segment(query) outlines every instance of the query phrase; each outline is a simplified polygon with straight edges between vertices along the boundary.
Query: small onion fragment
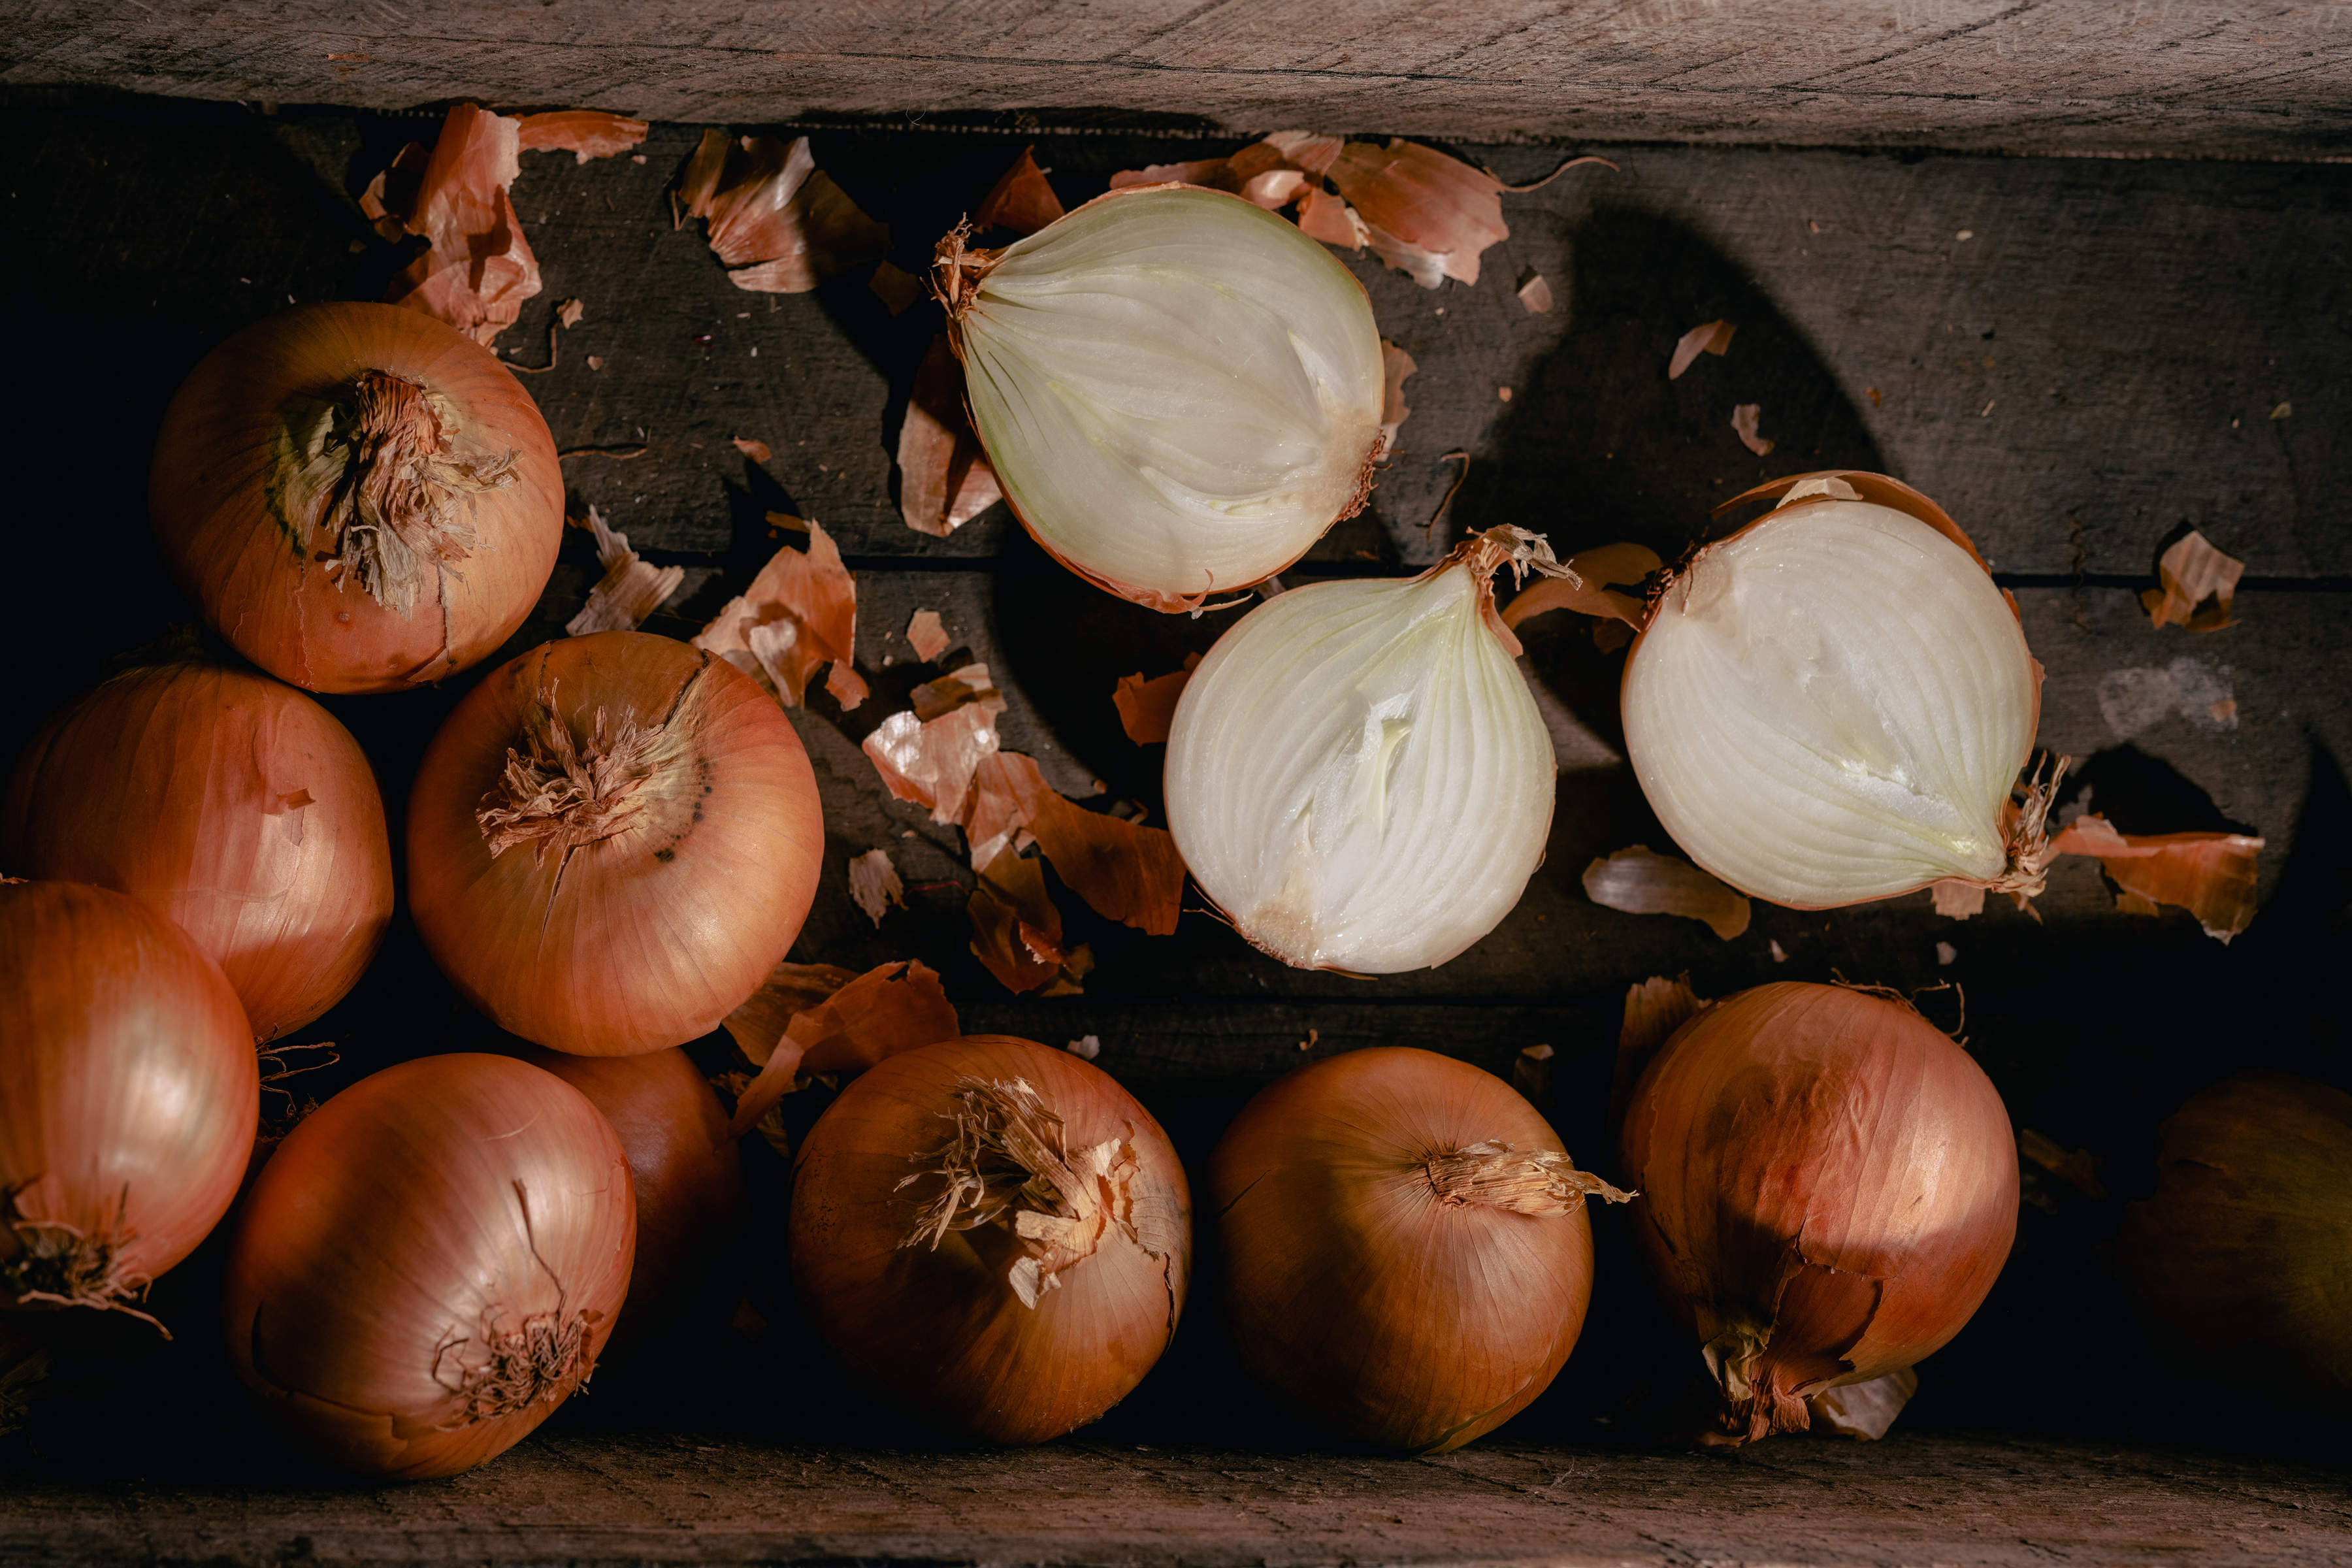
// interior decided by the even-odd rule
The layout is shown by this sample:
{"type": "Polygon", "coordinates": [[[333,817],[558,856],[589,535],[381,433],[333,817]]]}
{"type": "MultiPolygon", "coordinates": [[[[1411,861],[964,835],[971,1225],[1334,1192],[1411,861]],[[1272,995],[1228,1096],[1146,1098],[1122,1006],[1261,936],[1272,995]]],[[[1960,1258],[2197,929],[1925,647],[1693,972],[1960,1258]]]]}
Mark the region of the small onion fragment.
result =
{"type": "Polygon", "coordinates": [[[1495,616],[1490,578],[1505,564],[1548,568],[1551,557],[1536,537],[1500,528],[1466,543],[1439,567],[1412,581],[1348,580],[1297,588],[1259,605],[1221,638],[1183,689],[1171,731],[1164,780],[1171,831],[1195,881],[1249,942],[1293,966],[1382,974],[1444,963],[1484,936],[1512,910],[1542,857],[1552,814],[1556,762],[1550,736],[1514,661],[1518,645],[1495,616]]]}
{"type": "Polygon", "coordinates": [[[938,271],[975,427],[1010,506],[1044,549],[1106,590],[1163,611],[1192,610],[1206,595],[1250,586],[1293,563],[1336,521],[1363,505],[1380,438],[1383,370],[1379,335],[1365,292],[1345,268],[1291,224],[1234,195],[1191,187],[1154,184],[1110,192],[999,252],[967,250],[961,230],[940,244],[938,271]]]}

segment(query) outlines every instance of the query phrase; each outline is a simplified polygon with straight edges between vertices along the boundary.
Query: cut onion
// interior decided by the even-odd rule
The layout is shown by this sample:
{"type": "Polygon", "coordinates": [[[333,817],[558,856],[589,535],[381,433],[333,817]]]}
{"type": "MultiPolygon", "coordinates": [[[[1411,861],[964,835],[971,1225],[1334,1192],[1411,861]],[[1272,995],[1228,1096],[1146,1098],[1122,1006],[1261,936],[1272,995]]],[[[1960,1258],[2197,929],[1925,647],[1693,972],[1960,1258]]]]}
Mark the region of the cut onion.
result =
{"type": "Polygon", "coordinates": [[[976,428],[1009,504],[1045,550],[1109,592],[1163,611],[1192,610],[1210,594],[1253,585],[1294,562],[1337,521],[1360,510],[1369,490],[1382,409],[1382,352],[1367,296],[1348,269],[1291,224],[1235,196],[1192,187],[1154,184],[1111,192],[999,252],[968,249],[961,229],[940,243],[937,272],[976,428]]]}
{"type": "Polygon", "coordinates": [[[1381,974],[1444,963],[1493,929],[1515,905],[1543,854],[1553,807],[1556,761],[1549,734],[1514,661],[1519,645],[1496,616],[1490,580],[1498,569],[1557,571],[1540,538],[1503,527],[1465,543],[1441,566],[1413,580],[1347,580],[1293,589],[1262,605],[1224,635],[1186,684],[1171,726],[1164,779],[1171,831],[1197,884],[1249,942],[1294,966],[1381,974]]]}

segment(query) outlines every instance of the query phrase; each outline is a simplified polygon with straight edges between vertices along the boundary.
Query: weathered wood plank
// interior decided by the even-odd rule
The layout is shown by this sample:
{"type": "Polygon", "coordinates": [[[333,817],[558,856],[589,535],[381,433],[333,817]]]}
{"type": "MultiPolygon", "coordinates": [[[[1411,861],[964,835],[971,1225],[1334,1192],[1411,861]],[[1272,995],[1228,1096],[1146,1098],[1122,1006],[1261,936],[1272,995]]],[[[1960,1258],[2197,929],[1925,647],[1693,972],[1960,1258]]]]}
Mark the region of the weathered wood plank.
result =
{"type": "Polygon", "coordinates": [[[1568,7],[1516,3],[1240,4],[1167,0],[1106,7],[1015,0],[974,8],[890,0],[815,7],[681,0],[648,7],[592,3],[531,11],[432,3],[382,9],[238,0],[121,13],[71,3],[9,5],[0,81],[92,83],[175,95],[397,108],[461,96],[597,106],[658,119],[776,120],[808,115],[965,117],[1258,129],[1305,121],[1478,138],[1524,136],[2304,157],[2352,146],[2352,44],[2331,6],[2117,8],[2090,0],[2018,5],[1983,0],[1908,8],[1861,1],[1568,7]]]}

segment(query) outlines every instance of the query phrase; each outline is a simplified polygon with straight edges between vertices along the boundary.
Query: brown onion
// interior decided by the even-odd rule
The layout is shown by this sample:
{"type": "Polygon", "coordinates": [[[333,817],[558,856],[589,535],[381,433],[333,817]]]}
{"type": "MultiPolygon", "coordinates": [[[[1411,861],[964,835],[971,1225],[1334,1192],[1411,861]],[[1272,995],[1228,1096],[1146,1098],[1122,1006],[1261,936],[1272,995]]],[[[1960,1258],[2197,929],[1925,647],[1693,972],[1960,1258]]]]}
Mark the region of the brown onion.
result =
{"type": "Polygon", "coordinates": [[[247,1023],[225,976],[177,927],[142,903],[110,890],[66,882],[0,881],[0,1307],[36,1309],[72,1306],[134,1311],[149,1283],[189,1254],[226,1211],[244,1172],[257,1121],[259,1076],[247,1023]]]}
{"type": "Polygon", "coordinates": [[[813,771],[800,739],[775,701],[727,661],[667,637],[611,631],[550,643],[519,657],[488,677],[453,711],[428,748],[412,790],[407,850],[411,908],[427,948],[459,991],[504,1028],[538,1043],[582,1055],[625,1055],[677,1046],[715,1029],[785,955],[813,901],[823,846],[822,816],[813,771]]]}
{"type": "Polygon", "coordinates": [[[634,1211],[626,1156],[612,1127],[583,1094],[542,1070],[502,1055],[457,1054],[420,1058],[374,1073],[311,1112],[278,1148],[242,1206],[227,1264],[223,1323],[238,1373],[296,1436],[335,1464],[368,1474],[413,1479],[451,1474],[488,1461],[523,1438],[587,1379],[625,1297],[633,1253],[634,1211]]]}
{"type": "Polygon", "coordinates": [[[1548,1387],[1576,1344],[1589,1303],[1594,1258],[1586,1196],[1624,1197],[1571,1164],[1544,1118],[1505,1081],[1475,1067],[1423,1049],[1379,1047],[1349,1052],[1292,1072],[1254,1097],[1217,1146],[1208,1178],[1226,1276],[1226,1310],[1238,1352],[1254,1373],[1308,1416],[1350,1440],[1408,1452],[1445,1452],[1496,1428],[1548,1387]]]}
{"type": "Polygon", "coordinates": [[[277,679],[191,657],[116,676],[51,721],[19,761],[0,804],[0,862],[34,876],[89,882],[130,894],[171,918],[221,967],[238,994],[256,1038],[266,1042],[314,1019],[351,990],[374,954],[393,911],[393,879],[383,807],[366,758],[348,731],[317,702],[277,679]]]}
{"type": "Polygon", "coordinates": [[[1640,1190],[1634,1229],[1652,1278],[1671,1314],[1696,1338],[1723,1399],[1717,1441],[1740,1442],[1809,1426],[1805,1398],[1830,1387],[1863,1383],[1912,1365],[1951,1340],[1981,1303],[2006,1259],[2015,1230],[2019,1186],[2016,1148],[2000,1096],[1970,1056],[1903,1002],[1843,986],[1784,982],[1738,994],[1696,1015],[1670,1038],[1633,1090],[1622,1133],[1624,1180],[1640,1190]]]}
{"type": "Polygon", "coordinates": [[[549,580],[562,535],[563,486],[551,437],[530,395],[491,352],[424,312],[375,303],[320,303],[288,310],[234,334],[197,366],[171,403],[159,435],[151,478],[151,514],[168,564],[207,618],[245,656],[278,677],[316,691],[385,691],[437,680],[484,658],[520,626],[549,580]]]}
{"type": "Polygon", "coordinates": [[[2257,1071],[2242,1073],[2194,1097],[2163,1125],[2158,1190],[2128,1209],[2116,1253],[2163,1349],[2186,1367],[2289,1404],[2338,1404],[2352,1392],[2352,1346],[2344,1331],[2352,1321],[2352,1095],[2288,1074],[2257,1071]]]}
{"type": "Polygon", "coordinates": [[[1107,1074],[1069,1053],[1003,1036],[969,1036],[887,1058],[851,1083],[810,1132],[796,1159],[790,1237],[796,1286],[811,1321],[854,1373],[903,1405],[973,1437],[1003,1445],[1042,1443],[1097,1418],[1131,1390],[1164,1351],[1183,1305],[1190,1259],[1190,1195],[1181,1163],[1153,1118],[1107,1074]]]}
{"type": "Polygon", "coordinates": [[[559,1077],[584,1094],[614,1127],[630,1166],[636,1219],[635,1258],[625,1307],[614,1330],[610,1348],[619,1350],[641,1339],[684,1302],[740,1227],[746,1204],[740,1156],[726,1111],[702,1072],[684,1052],[675,1048],[623,1058],[583,1057],[528,1046],[515,1047],[515,1055],[559,1077]]]}

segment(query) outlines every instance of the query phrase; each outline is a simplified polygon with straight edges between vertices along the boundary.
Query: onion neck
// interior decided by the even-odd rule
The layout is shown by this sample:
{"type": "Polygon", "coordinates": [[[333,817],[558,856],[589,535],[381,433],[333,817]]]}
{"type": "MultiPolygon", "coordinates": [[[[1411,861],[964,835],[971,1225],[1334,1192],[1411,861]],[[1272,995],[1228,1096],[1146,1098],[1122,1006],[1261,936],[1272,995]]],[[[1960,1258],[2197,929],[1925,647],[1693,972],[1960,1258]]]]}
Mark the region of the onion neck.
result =
{"type": "Polygon", "coordinates": [[[945,310],[950,342],[960,361],[963,353],[961,321],[972,306],[980,285],[1002,260],[1005,252],[971,246],[972,226],[967,219],[940,239],[936,247],[930,282],[932,293],[945,310]]]}
{"type": "Polygon", "coordinates": [[[121,1253],[137,1238],[127,1224],[128,1190],[118,1200],[114,1219],[92,1231],[65,1221],[37,1219],[23,1215],[19,1200],[28,1183],[7,1191],[0,1204],[0,1216],[15,1253],[0,1265],[0,1287],[17,1307],[82,1308],[122,1312],[152,1325],[167,1341],[172,1337],[161,1321],[134,1304],[144,1299],[151,1279],[125,1264],[121,1253]]]}
{"type": "Polygon", "coordinates": [[[555,682],[542,694],[532,695],[523,718],[520,747],[509,746],[499,778],[477,807],[475,817],[493,859],[513,847],[530,846],[535,862],[614,837],[625,830],[644,809],[649,783],[661,773],[670,721],[646,725],[626,713],[616,719],[600,707],[585,737],[577,738],[555,708],[555,682]]]}
{"type": "Polygon", "coordinates": [[[1499,1141],[1490,1141],[1431,1156],[1423,1163],[1428,1183],[1439,1202],[1449,1206],[1480,1205],[1538,1217],[1563,1217],[1581,1212],[1586,1199],[1596,1196],[1611,1203],[1627,1203],[1637,1194],[1617,1189],[1594,1174],[1578,1170],[1566,1154],[1547,1149],[1520,1150],[1499,1141]]]}
{"type": "Polygon", "coordinates": [[[2044,889],[2048,853],[2047,816],[2071,758],[2059,756],[2053,763],[2047,754],[2021,788],[2021,798],[2011,803],[2004,812],[2004,870],[1985,884],[1989,891],[2011,894],[2021,900],[2038,896],[2044,889]]]}
{"type": "Polygon", "coordinates": [[[1477,584],[1479,610],[1485,626],[1514,659],[1519,656],[1523,647],[1501,617],[1495,603],[1493,579],[1505,567],[1511,571],[1516,587],[1529,573],[1563,579],[1580,587],[1582,581],[1570,568],[1557,560],[1545,537],[1510,525],[1500,525],[1467,538],[1423,578],[1460,566],[1471,571],[1477,584]]]}

